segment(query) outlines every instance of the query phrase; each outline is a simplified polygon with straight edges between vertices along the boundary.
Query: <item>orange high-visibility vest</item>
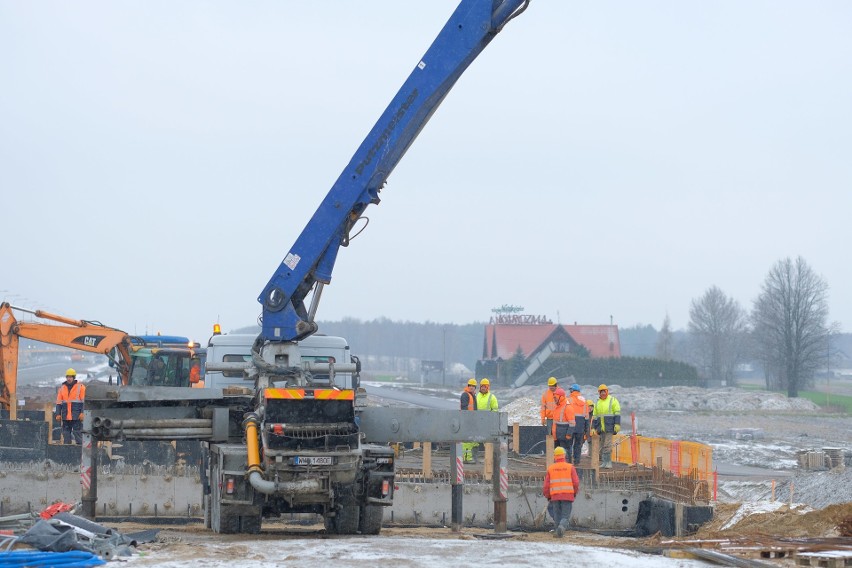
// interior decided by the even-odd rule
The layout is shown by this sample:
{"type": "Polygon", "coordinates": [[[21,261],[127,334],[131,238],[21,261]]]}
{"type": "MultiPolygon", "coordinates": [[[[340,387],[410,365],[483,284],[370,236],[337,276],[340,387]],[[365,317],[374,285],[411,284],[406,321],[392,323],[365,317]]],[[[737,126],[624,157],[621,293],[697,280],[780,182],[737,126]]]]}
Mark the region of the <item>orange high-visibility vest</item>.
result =
{"type": "Polygon", "coordinates": [[[585,398],[577,391],[572,391],[570,395],[569,402],[576,420],[576,416],[588,417],[587,403],[585,398]]]}
{"type": "Polygon", "coordinates": [[[81,383],[75,382],[70,390],[66,387],[67,383],[61,384],[57,397],[57,414],[61,415],[63,420],[80,420],[84,405],[85,393],[85,386],[81,383]]]}
{"type": "Polygon", "coordinates": [[[466,388],[463,392],[460,399],[461,407],[460,409],[465,410],[476,410],[475,398],[475,394],[470,390],[466,388]],[[468,400],[465,404],[465,397],[468,400]]]}
{"type": "Polygon", "coordinates": [[[563,425],[570,424],[574,419],[573,411],[568,403],[568,398],[563,398],[562,404],[556,407],[552,417],[554,421],[552,427],[551,435],[555,438],[556,436],[556,429],[557,425],[563,425]]]}
{"type": "Polygon", "coordinates": [[[548,388],[542,396],[541,399],[541,419],[544,420],[553,418],[553,413],[556,407],[555,395],[554,394],[555,389],[548,388]]]}
{"type": "Polygon", "coordinates": [[[544,493],[549,499],[573,501],[575,490],[572,473],[574,468],[572,464],[560,459],[547,468],[547,477],[545,481],[544,493]]]}

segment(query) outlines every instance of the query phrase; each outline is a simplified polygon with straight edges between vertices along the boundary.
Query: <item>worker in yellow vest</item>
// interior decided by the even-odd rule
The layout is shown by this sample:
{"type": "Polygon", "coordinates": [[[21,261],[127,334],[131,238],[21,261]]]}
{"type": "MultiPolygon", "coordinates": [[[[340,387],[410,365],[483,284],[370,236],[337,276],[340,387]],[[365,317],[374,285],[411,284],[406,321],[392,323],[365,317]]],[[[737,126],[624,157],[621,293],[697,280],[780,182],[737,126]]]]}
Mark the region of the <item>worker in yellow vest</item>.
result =
{"type": "Polygon", "coordinates": [[[598,387],[599,399],[595,404],[592,419],[592,434],[600,436],[600,452],[599,457],[602,468],[607,469],[612,468],[612,447],[613,435],[620,433],[620,405],[617,399],[609,394],[608,385],[602,384],[598,387]]]}
{"type": "MultiPolygon", "coordinates": [[[[466,387],[461,394],[460,399],[460,410],[465,411],[472,411],[476,410],[476,396],[477,382],[475,378],[470,378],[466,387]]],[[[463,463],[475,463],[473,453],[473,449],[479,444],[475,442],[462,442],[463,454],[463,463]]]]}
{"type": "Polygon", "coordinates": [[[476,406],[477,410],[484,410],[498,412],[498,402],[495,396],[490,391],[490,380],[484,377],[480,382],[479,387],[479,392],[476,397],[476,406]]]}

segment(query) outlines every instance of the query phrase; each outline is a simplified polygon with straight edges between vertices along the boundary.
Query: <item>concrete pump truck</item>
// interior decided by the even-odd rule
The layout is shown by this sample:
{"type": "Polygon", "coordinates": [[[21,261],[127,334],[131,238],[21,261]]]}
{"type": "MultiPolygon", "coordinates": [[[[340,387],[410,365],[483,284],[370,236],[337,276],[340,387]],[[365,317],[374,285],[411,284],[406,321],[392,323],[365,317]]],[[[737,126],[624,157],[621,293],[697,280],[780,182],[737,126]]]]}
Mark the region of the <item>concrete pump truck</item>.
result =
{"type": "MultiPolygon", "coordinates": [[[[384,508],[392,504],[394,485],[394,454],[388,445],[363,443],[369,436],[356,410],[354,390],[334,382],[335,373],[354,373],[359,370],[350,362],[321,363],[301,357],[299,342],[317,332],[315,317],[324,285],[329,284],[340,247],[349,245],[350,232],[369,204],[379,204],[379,193],[392,171],[460,76],[503,27],[526,9],[530,0],[462,0],[348,163],[257,298],[262,307],[262,331],[253,344],[250,362],[207,363],[207,372],[244,372],[255,388],[194,389],[168,416],[174,417],[194,399],[197,412],[169,419],[173,434],[210,431],[205,502],[205,523],[218,533],[251,533],[259,531],[262,519],[288,513],[317,513],[324,517],[327,531],[338,534],[379,534],[384,508]]],[[[100,440],[120,436],[121,422],[141,424],[139,403],[150,404],[156,393],[146,392],[134,401],[127,390],[122,394],[104,395],[100,411],[95,401],[92,422],[84,425],[100,440]]],[[[84,483],[84,513],[94,514],[94,496],[87,495],[84,483]]],[[[86,453],[84,448],[84,475],[95,474],[86,470],[86,453]]],[[[153,412],[146,424],[156,426],[153,412]]],[[[95,398],[90,390],[86,405],[95,398]]]]}

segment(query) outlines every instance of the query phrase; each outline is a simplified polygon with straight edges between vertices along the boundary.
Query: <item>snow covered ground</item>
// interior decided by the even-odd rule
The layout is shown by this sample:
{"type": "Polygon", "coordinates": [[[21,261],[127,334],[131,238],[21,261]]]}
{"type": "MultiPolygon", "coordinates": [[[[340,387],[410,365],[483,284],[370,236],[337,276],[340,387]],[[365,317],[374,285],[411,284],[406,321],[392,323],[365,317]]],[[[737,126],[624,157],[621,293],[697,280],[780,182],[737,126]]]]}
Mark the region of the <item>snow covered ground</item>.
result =
{"type": "Polygon", "coordinates": [[[436,568],[478,566],[535,567],[554,564],[556,560],[582,566],[605,566],[613,568],[688,567],[707,566],[700,561],[669,558],[626,550],[571,545],[571,532],[561,541],[550,537],[550,542],[530,541],[521,536],[506,539],[476,538],[470,534],[454,535],[446,528],[447,536],[439,538],[385,535],[368,537],[264,539],[258,542],[251,537],[225,542],[200,542],[152,547],[143,555],[136,555],[128,562],[132,566],[157,566],[163,568],[178,568],[193,564],[210,568],[248,568],[278,565],[296,568],[312,568],[325,563],[338,567],[389,566],[411,568],[436,568]]]}
{"type": "MultiPolygon", "coordinates": [[[[852,446],[852,417],[823,414],[817,405],[805,399],[790,399],[781,394],[731,388],[707,389],[689,387],[643,388],[624,389],[610,384],[611,394],[621,402],[623,421],[635,412],[638,433],[645,436],[696,441],[712,446],[714,463],[719,471],[719,500],[729,502],[770,499],[774,479],[776,498],[789,503],[791,489],[793,501],[818,508],[837,503],[852,502],[852,468],[838,468],[832,471],[803,470],[799,467],[797,455],[801,451],[840,447],[848,456],[852,446]]],[[[542,387],[522,387],[501,409],[509,413],[509,421],[530,425],[539,424],[539,403],[542,387]]],[[[581,386],[584,395],[597,397],[594,385],[581,386]]],[[[512,397],[507,391],[504,398],[512,397]]]]}

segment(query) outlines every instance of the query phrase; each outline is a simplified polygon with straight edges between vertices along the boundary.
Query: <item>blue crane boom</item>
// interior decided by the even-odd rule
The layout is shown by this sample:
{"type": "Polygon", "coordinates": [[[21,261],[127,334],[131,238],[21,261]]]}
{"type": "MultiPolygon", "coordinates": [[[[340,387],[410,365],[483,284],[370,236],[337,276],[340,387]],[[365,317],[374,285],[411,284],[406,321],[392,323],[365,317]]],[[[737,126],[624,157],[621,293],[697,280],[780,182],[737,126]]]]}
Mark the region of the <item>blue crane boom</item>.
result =
{"type": "Polygon", "coordinates": [[[313,320],[323,286],[329,284],[339,248],[348,245],[350,230],[369,204],[379,204],[379,193],[392,171],[463,72],[510,20],[525,10],[530,0],[462,0],[450,18],[355,153],[257,299],[262,306],[262,329],[260,339],[266,341],[297,341],[314,333],[317,327],[313,320]],[[305,305],[305,298],[314,289],[310,310],[305,305]]]}

